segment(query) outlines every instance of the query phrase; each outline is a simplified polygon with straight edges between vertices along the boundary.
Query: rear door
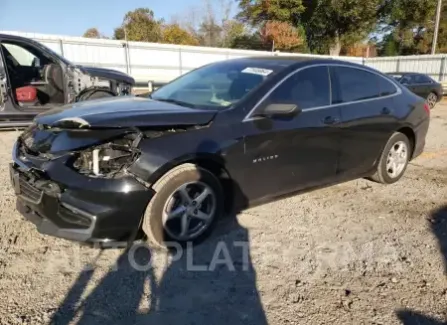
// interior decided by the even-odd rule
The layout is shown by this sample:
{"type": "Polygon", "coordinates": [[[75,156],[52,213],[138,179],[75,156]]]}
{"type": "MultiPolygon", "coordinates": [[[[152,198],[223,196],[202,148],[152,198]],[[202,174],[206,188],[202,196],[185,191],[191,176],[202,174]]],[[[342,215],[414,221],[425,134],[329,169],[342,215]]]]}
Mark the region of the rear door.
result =
{"type": "Polygon", "coordinates": [[[334,103],[340,106],[342,122],[340,126],[341,134],[341,152],[338,173],[354,176],[362,174],[371,170],[392,133],[397,129],[399,125],[393,98],[402,91],[390,80],[372,71],[358,67],[337,65],[330,68],[333,75],[333,89],[334,103]]]}

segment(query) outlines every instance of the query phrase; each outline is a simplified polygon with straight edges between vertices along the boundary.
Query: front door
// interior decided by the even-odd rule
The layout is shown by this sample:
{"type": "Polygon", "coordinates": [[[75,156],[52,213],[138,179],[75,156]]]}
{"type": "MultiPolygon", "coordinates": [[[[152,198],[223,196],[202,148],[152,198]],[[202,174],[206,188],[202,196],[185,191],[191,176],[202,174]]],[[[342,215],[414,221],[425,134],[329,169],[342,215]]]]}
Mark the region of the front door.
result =
{"type": "Polygon", "coordinates": [[[330,82],[327,66],[305,68],[297,71],[286,79],[271,93],[260,104],[243,122],[245,138],[245,154],[247,162],[247,166],[244,177],[244,184],[249,187],[249,191],[245,191],[251,200],[277,195],[327,182],[336,175],[340,136],[337,123],[340,119],[339,108],[331,107],[330,82]],[[292,118],[265,118],[258,115],[268,104],[295,104],[301,112],[292,118]]]}

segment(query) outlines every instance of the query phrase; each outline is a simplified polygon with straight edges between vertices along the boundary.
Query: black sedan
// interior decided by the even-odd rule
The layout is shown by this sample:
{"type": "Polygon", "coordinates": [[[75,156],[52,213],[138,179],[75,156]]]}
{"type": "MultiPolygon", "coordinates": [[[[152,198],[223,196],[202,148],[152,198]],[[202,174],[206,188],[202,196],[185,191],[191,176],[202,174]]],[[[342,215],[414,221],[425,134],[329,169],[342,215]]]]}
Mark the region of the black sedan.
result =
{"type": "Polygon", "coordinates": [[[416,73],[390,73],[390,75],[403,85],[410,89],[414,93],[421,97],[426,99],[427,103],[431,110],[442,99],[443,93],[443,88],[441,84],[434,80],[426,74],[416,73]]]}
{"type": "Polygon", "coordinates": [[[182,76],[154,92],[151,98],[131,97],[78,103],[44,113],[18,138],[12,153],[11,178],[17,197],[17,208],[26,218],[35,223],[40,232],[73,240],[91,242],[130,242],[142,235],[160,247],[172,242],[188,242],[203,238],[224,213],[235,213],[253,204],[270,200],[281,195],[364,177],[386,184],[394,183],[402,177],[409,161],[423,152],[429,121],[429,109],[423,100],[391,78],[375,70],[355,64],[333,60],[298,59],[293,57],[263,57],[231,60],[207,65],[182,76]]]}

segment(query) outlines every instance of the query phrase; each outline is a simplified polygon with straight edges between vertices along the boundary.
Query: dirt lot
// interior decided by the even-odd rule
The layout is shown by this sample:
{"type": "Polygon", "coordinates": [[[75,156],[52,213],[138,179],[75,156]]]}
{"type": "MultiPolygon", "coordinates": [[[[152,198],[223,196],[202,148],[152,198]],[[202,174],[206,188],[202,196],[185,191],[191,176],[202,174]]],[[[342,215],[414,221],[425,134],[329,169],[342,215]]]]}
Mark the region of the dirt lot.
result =
{"type": "Polygon", "coordinates": [[[393,186],[383,186],[364,180],[358,180],[254,208],[220,223],[218,231],[206,242],[180,256],[167,257],[164,253],[141,248],[127,253],[119,249],[101,251],[38,234],[30,223],[24,221],[14,209],[14,197],[9,184],[7,165],[16,132],[0,133],[0,181],[0,324],[146,324],[151,325],[188,324],[443,324],[447,319],[447,283],[445,275],[447,256],[447,104],[441,104],[433,112],[426,152],[411,164],[404,178],[393,186]]]}

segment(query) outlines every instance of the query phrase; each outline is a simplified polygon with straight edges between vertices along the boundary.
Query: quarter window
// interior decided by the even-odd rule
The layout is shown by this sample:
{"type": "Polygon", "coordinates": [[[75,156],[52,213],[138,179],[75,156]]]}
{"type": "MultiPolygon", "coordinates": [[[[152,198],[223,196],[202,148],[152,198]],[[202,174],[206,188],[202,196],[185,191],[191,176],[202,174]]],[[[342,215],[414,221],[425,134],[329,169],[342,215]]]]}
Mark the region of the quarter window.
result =
{"type": "Polygon", "coordinates": [[[396,86],[386,79],[385,78],[370,72],[364,70],[346,67],[334,67],[335,74],[337,75],[340,89],[340,98],[334,103],[343,103],[377,98],[390,95],[397,92],[396,86]]]}
{"type": "Polygon", "coordinates": [[[265,104],[280,103],[292,103],[297,105],[301,109],[316,107],[325,106],[330,104],[330,87],[328,69],[329,68],[322,66],[305,69],[294,74],[277,87],[268,98],[265,104]]]}
{"type": "Polygon", "coordinates": [[[381,96],[388,96],[396,93],[397,91],[397,89],[395,85],[390,81],[389,81],[386,79],[379,76],[375,76],[378,78],[379,87],[381,96]]]}

